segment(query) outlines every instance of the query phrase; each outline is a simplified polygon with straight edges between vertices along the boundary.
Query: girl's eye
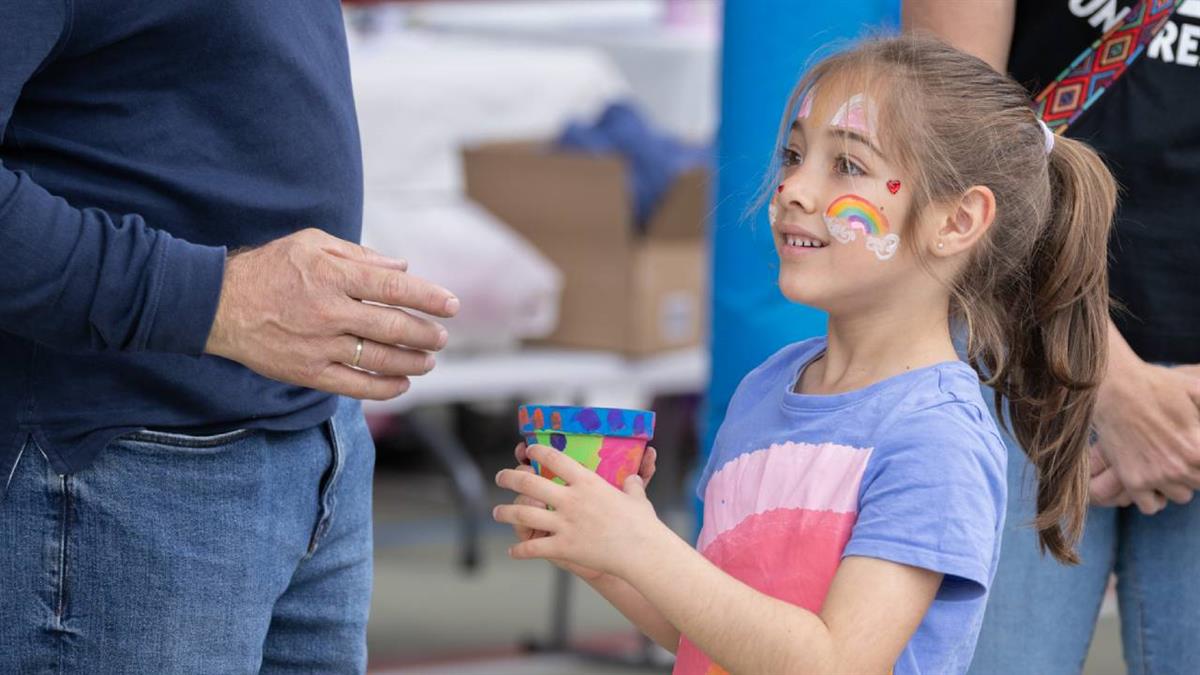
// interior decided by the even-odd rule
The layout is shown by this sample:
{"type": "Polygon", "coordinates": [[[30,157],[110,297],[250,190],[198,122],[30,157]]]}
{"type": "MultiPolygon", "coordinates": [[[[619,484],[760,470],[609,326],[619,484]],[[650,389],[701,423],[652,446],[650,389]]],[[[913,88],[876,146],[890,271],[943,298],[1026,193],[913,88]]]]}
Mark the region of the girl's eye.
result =
{"type": "Polygon", "coordinates": [[[846,156],[839,156],[835,163],[835,169],[840,174],[850,176],[861,176],[866,175],[866,171],[858,164],[846,156]]]}
{"type": "Polygon", "coordinates": [[[781,160],[783,165],[789,167],[793,167],[801,165],[803,162],[803,158],[800,153],[790,148],[785,147],[781,151],[781,160]]]}

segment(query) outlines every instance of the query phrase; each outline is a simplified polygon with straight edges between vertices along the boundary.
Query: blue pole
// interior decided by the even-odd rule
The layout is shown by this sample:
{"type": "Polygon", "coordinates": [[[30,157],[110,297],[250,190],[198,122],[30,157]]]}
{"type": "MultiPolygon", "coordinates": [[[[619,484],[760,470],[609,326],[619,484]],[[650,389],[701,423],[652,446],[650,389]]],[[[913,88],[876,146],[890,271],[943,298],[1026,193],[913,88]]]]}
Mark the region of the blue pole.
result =
{"type": "Polygon", "coordinates": [[[706,460],[734,390],[744,375],[784,345],[825,332],[825,313],[788,302],[777,286],[778,263],[764,212],[747,215],[771,161],[778,128],[787,98],[806,66],[838,45],[883,26],[898,26],[899,0],[857,0],[853,2],[797,2],[793,0],[725,0],[720,121],[717,142],[716,204],[711,238],[712,252],[711,334],[712,376],[704,407],[702,463],[706,460]]]}

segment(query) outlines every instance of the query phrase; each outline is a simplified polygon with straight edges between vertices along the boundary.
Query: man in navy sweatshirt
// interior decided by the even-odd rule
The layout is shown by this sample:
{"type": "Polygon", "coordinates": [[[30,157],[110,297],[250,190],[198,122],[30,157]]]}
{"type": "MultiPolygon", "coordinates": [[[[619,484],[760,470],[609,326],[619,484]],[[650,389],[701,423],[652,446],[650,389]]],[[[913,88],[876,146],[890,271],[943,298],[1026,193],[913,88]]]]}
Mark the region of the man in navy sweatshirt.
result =
{"type": "Polygon", "coordinates": [[[428,372],[447,337],[444,327],[415,313],[449,318],[459,306],[450,292],[406,273],[406,265],[360,247],[361,161],[341,11],[338,0],[0,0],[0,672],[154,673],[279,671],[363,672],[371,573],[370,497],[374,450],[356,398],[383,399],[402,394],[413,376],[428,372]]]}

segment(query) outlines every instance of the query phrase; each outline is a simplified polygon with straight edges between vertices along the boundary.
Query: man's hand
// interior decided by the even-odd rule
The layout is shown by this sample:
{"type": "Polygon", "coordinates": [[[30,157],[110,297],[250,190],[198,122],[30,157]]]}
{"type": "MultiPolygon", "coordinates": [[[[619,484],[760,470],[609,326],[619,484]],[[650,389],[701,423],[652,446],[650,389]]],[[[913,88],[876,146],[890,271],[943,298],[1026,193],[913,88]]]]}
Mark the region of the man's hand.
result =
{"type": "Polygon", "coordinates": [[[312,228],[230,256],[227,262],[217,313],[204,351],[236,361],[271,379],[356,398],[389,399],[409,389],[409,376],[427,374],[435,364],[432,352],[445,347],[448,337],[445,327],[404,310],[409,309],[440,317],[452,317],[458,310],[458,299],[447,290],[407,273],[407,265],[312,228]],[[357,369],[347,365],[355,362],[360,337],[363,341],[357,369]]]}
{"type": "Polygon", "coordinates": [[[1165,508],[1168,499],[1177,503],[1187,503],[1200,486],[1200,366],[1166,368],[1138,362],[1106,377],[1101,387],[1095,417],[1102,468],[1095,456],[1091,489],[1092,503],[1106,506],[1127,505],[1131,500],[1147,516],[1165,508]]]}

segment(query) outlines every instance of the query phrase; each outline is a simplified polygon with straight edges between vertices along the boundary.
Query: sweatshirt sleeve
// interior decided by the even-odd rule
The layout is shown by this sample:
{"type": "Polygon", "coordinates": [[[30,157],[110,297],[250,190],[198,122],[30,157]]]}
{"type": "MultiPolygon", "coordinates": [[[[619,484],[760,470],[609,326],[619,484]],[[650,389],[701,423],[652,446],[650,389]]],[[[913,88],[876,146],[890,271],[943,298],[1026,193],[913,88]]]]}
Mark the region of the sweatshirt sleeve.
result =
{"type": "MultiPolygon", "coordinates": [[[[225,248],[194,245],[151,227],[137,214],[114,215],[98,209],[78,208],[36,184],[27,173],[9,170],[0,145],[0,330],[64,351],[104,350],[149,351],[201,354],[216,311],[224,268],[225,248]]],[[[67,0],[0,0],[0,139],[8,135],[13,112],[26,83],[51,60],[72,29],[67,0]]]]}

